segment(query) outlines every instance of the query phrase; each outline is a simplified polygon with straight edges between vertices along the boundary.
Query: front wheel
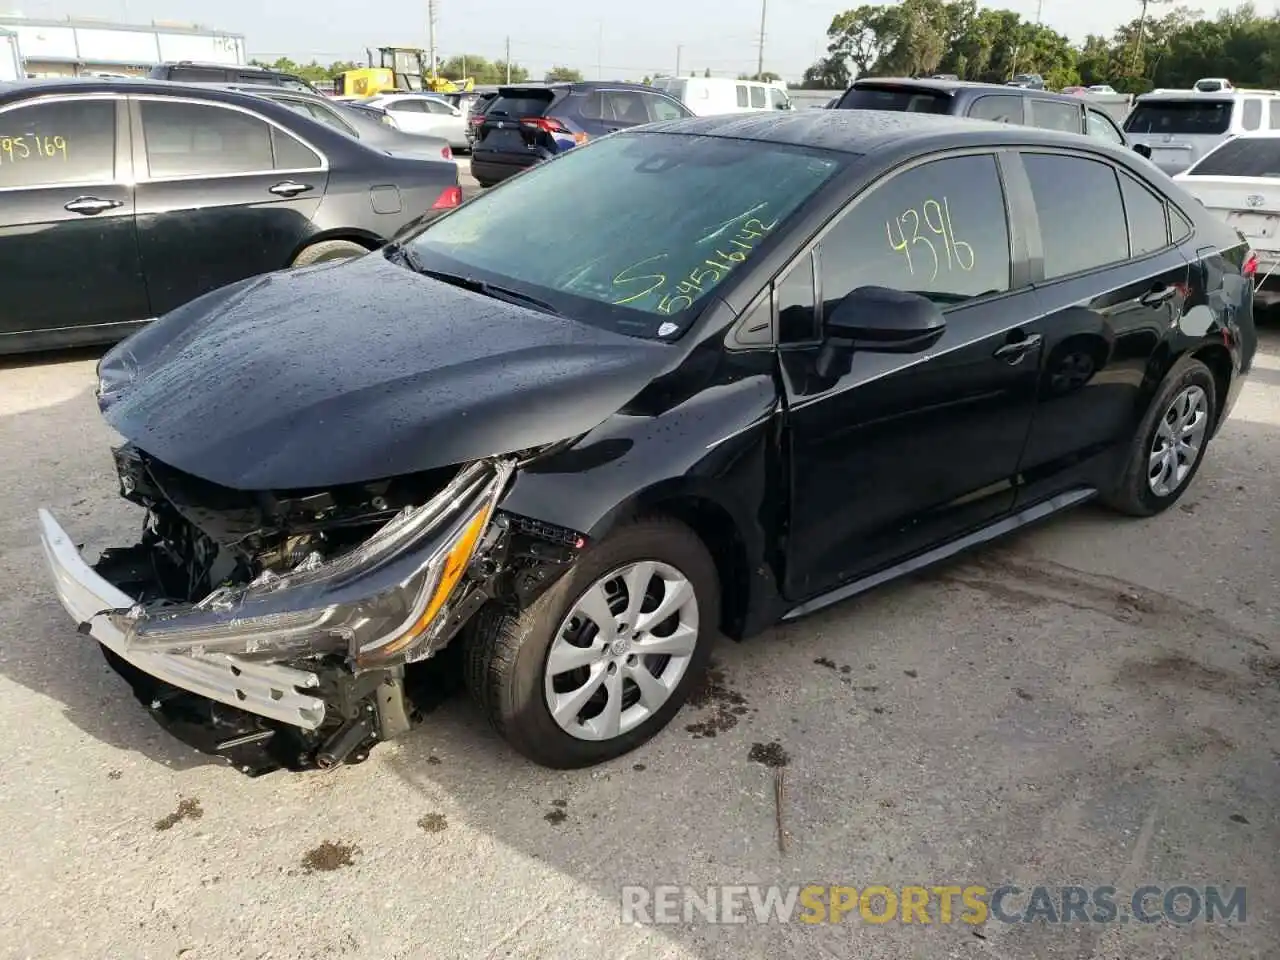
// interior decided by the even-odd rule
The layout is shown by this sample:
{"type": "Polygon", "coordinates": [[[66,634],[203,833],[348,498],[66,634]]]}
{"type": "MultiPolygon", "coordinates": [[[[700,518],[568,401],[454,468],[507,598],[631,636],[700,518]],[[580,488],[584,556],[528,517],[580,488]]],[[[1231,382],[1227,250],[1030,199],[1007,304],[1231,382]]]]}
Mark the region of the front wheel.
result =
{"type": "Polygon", "coordinates": [[[580,768],[613,759],[645,743],[671,721],[706,667],[719,615],[719,583],[714,563],[700,539],[684,525],[664,518],[629,523],[587,551],[553,587],[518,617],[493,607],[482,611],[467,641],[467,680],[471,692],[497,731],[519,752],[543,766],[562,769],[580,768]]]}
{"type": "Polygon", "coordinates": [[[1185,492],[1202,463],[1217,413],[1216,385],[1211,371],[1198,360],[1187,358],[1178,362],[1165,378],[1151,404],[1130,448],[1123,472],[1114,489],[1103,495],[1103,501],[1117,511],[1134,516],[1151,516],[1168,508],[1185,492]]]}

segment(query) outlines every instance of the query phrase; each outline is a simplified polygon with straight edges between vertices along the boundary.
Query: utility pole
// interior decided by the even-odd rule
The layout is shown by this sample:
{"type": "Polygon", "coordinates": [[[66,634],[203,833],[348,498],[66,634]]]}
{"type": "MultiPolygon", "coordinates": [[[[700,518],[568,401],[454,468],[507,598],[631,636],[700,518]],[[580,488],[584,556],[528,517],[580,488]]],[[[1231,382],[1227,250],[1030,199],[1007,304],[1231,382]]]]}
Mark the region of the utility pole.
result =
{"type": "Polygon", "coordinates": [[[511,83],[511,62],[510,39],[509,34],[506,38],[505,47],[505,59],[506,81],[508,85],[511,83]]]}
{"type": "Polygon", "coordinates": [[[1141,4],[1141,12],[1138,24],[1133,56],[1131,61],[1130,70],[1136,72],[1141,54],[1143,42],[1143,37],[1146,21],[1148,4],[1149,0],[1140,0],[1141,4]]]}
{"type": "Polygon", "coordinates": [[[763,72],[765,37],[766,12],[767,8],[767,0],[761,0],[761,16],[759,42],[757,80],[762,79],[763,72]]]}
{"type": "Polygon", "coordinates": [[[602,60],[603,38],[603,21],[600,21],[598,25],[597,65],[597,79],[602,80],[602,60]]]}
{"type": "Polygon", "coordinates": [[[1043,0],[1037,0],[1037,5],[1036,24],[1041,26],[1042,22],[1042,16],[1043,0]]]}
{"type": "Polygon", "coordinates": [[[678,43],[676,53],[676,62],[675,77],[681,77],[681,64],[683,45],[678,43]]]}
{"type": "Polygon", "coordinates": [[[436,38],[435,32],[437,13],[437,0],[428,0],[429,42],[429,51],[431,79],[435,80],[437,73],[436,38]]]}

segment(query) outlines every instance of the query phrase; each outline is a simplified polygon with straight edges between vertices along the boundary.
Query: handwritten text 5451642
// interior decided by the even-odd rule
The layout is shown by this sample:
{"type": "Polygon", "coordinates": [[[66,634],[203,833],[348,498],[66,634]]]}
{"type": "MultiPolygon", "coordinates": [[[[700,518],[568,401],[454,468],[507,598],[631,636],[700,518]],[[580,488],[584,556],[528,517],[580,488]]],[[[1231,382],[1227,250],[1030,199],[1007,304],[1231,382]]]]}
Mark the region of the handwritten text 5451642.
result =
{"type": "Polygon", "coordinates": [[[15,163],[27,160],[54,159],[66,160],[68,156],[68,147],[66,139],[58,134],[50,136],[34,134],[28,134],[21,136],[0,136],[0,163],[15,163]]]}
{"type": "Polygon", "coordinates": [[[924,259],[924,250],[928,249],[931,268],[931,280],[936,279],[943,263],[931,234],[939,238],[944,249],[946,268],[948,272],[958,269],[967,273],[975,267],[975,253],[971,244],[956,239],[947,197],[941,200],[927,199],[917,207],[908,208],[895,218],[886,222],[886,231],[891,249],[904,254],[910,273],[914,276],[917,262],[912,255],[924,259]]]}
{"type": "Polygon", "coordinates": [[[632,290],[613,302],[614,306],[636,303],[652,295],[662,295],[655,308],[658,313],[672,315],[690,307],[697,298],[717,284],[748,256],[758,242],[777,226],[778,220],[766,224],[756,217],[744,221],[740,230],[728,241],[715,249],[714,253],[697,264],[684,276],[672,284],[673,290],[666,289],[669,277],[656,266],[669,257],[667,253],[655,254],[620,271],[613,279],[613,287],[632,290]]]}

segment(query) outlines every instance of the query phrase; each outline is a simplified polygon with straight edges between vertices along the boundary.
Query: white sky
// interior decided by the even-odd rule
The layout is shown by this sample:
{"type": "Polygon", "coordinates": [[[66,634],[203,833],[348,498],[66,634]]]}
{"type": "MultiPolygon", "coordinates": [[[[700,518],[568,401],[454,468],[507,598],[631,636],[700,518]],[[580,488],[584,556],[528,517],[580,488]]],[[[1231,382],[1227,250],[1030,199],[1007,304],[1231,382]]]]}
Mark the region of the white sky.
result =
{"type": "MultiPolygon", "coordinates": [[[[531,69],[536,77],[556,62],[577,68],[589,79],[597,76],[597,63],[605,78],[636,79],[656,71],[673,72],[679,45],[681,72],[710,68],[716,75],[755,71],[761,9],[760,0],[640,0],[606,4],[589,0],[437,0],[437,52],[441,58],[465,52],[501,59],[508,34],[513,60],[531,69]]],[[[161,20],[195,23],[245,35],[250,56],[271,59],[284,55],[300,61],[363,60],[365,46],[427,46],[427,0],[404,3],[364,3],[345,0],[221,0],[59,0],[0,0],[0,10],[35,17],[87,16],[134,23],[161,20]]],[[[821,0],[768,0],[764,67],[794,81],[824,51],[826,29],[833,15],[858,3],[821,0]]],[[[1139,0],[1043,0],[1043,21],[1077,41],[1090,32],[1110,34],[1117,25],[1138,15],[1139,0]]],[[[1034,20],[1037,0],[1011,0],[1001,5],[1034,20]]],[[[1260,14],[1276,8],[1275,0],[1258,3],[1260,14]]],[[[1218,8],[1208,3],[1207,14],[1218,8]]]]}

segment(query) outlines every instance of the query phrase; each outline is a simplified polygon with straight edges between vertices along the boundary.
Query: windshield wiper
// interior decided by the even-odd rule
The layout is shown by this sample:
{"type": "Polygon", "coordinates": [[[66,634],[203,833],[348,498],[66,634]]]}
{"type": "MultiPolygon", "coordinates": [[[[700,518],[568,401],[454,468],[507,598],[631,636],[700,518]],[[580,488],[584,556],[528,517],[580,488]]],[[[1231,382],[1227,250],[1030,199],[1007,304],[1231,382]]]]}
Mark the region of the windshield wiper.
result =
{"type": "Polygon", "coordinates": [[[415,271],[431,278],[496,299],[525,305],[555,316],[564,316],[558,309],[546,301],[518,290],[459,274],[423,267],[405,250],[406,259],[415,271]]]}

